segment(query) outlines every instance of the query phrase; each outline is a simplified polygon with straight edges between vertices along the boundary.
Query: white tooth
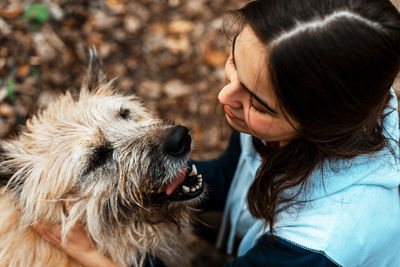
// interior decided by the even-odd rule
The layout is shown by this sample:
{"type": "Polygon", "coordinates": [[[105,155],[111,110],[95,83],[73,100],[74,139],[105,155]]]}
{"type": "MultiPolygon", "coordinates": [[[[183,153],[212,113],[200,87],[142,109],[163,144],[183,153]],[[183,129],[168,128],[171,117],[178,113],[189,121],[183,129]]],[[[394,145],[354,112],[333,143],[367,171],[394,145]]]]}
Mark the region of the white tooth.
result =
{"type": "Polygon", "coordinates": [[[189,175],[189,176],[193,176],[197,174],[197,169],[195,165],[193,163],[192,165],[192,170],[190,174],[189,175]]]}
{"type": "Polygon", "coordinates": [[[196,186],[197,191],[200,187],[199,185],[196,185],[196,186]]]}
{"type": "Polygon", "coordinates": [[[185,193],[188,193],[190,190],[190,188],[186,186],[183,185],[182,188],[185,193]]]}
{"type": "Polygon", "coordinates": [[[197,186],[201,187],[203,185],[201,184],[203,183],[199,182],[198,181],[197,186]]]}
{"type": "Polygon", "coordinates": [[[199,178],[198,181],[201,182],[204,180],[201,178],[199,178]]]}
{"type": "Polygon", "coordinates": [[[195,186],[194,188],[193,186],[191,189],[191,192],[195,192],[196,190],[195,186]]]}

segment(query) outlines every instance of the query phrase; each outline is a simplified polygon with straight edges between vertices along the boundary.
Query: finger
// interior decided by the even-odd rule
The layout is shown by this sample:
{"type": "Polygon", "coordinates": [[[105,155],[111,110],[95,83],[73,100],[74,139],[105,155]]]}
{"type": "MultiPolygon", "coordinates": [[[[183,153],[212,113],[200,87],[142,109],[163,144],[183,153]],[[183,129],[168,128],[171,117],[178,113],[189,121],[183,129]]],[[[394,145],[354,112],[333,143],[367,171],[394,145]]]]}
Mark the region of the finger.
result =
{"type": "Polygon", "coordinates": [[[40,234],[42,238],[54,245],[55,245],[59,247],[61,246],[61,226],[57,225],[52,225],[38,224],[34,226],[34,229],[40,234]]]}
{"type": "Polygon", "coordinates": [[[64,195],[65,199],[63,203],[65,215],[69,215],[70,212],[72,208],[75,204],[76,202],[77,196],[73,194],[69,194],[65,196],[64,195]]]}
{"type": "Polygon", "coordinates": [[[36,229],[42,233],[47,234],[57,235],[61,236],[61,226],[57,224],[45,224],[39,223],[34,226],[35,230],[36,229]]]}
{"type": "Polygon", "coordinates": [[[73,233],[80,234],[82,234],[87,235],[87,234],[84,224],[82,224],[82,223],[78,221],[71,229],[70,231],[73,233]]]}

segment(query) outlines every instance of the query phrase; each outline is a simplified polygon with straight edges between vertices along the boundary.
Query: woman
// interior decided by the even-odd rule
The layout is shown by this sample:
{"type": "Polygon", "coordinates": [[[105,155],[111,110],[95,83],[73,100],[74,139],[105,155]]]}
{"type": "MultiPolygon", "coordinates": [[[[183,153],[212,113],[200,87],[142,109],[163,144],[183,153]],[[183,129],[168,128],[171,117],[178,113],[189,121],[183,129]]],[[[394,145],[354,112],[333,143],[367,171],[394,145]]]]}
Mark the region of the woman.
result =
{"type": "MultiPolygon", "coordinates": [[[[209,199],[205,208],[221,208],[225,203],[225,213],[218,241],[220,246],[226,242],[228,252],[239,256],[227,266],[400,266],[400,202],[398,188],[400,181],[399,122],[396,97],[391,87],[400,68],[400,14],[388,0],[260,0],[249,3],[237,12],[242,25],[241,32],[233,39],[232,52],[226,63],[225,73],[228,83],[217,97],[225,109],[227,122],[241,135],[234,134],[226,152],[217,160],[198,163],[198,167],[209,185],[209,199]],[[236,252],[234,241],[236,236],[242,239],[236,252]]],[[[44,237],[59,246],[52,228],[41,229],[44,237]]],[[[86,237],[78,229],[77,242],[64,248],[67,252],[77,248],[86,237]]],[[[81,259],[89,256],[81,250],[71,256],[81,259]]]]}

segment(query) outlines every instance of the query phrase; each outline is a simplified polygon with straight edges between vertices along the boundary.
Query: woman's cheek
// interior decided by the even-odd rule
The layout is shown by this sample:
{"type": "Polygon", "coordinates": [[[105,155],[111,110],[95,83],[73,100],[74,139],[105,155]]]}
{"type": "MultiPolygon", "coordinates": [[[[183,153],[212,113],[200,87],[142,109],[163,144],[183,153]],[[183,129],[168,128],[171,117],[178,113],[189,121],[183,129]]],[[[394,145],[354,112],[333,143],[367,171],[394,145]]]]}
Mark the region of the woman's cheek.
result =
{"type": "Polygon", "coordinates": [[[271,120],[261,120],[256,118],[252,116],[249,116],[249,120],[248,123],[249,127],[253,133],[253,135],[257,136],[258,138],[268,141],[270,140],[267,140],[269,136],[268,132],[270,128],[271,124],[271,120]]]}

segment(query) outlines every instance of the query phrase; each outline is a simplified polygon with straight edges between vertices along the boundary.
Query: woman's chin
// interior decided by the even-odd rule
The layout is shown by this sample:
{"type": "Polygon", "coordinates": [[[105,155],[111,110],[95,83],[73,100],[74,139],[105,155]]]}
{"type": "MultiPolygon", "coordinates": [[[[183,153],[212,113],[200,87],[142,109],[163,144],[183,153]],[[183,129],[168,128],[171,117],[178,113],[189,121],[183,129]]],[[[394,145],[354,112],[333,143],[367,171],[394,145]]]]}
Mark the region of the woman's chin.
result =
{"type": "Polygon", "coordinates": [[[228,124],[233,130],[244,133],[249,134],[251,134],[251,132],[248,128],[245,122],[243,121],[238,121],[240,120],[230,118],[227,114],[226,117],[226,119],[228,124]]]}

